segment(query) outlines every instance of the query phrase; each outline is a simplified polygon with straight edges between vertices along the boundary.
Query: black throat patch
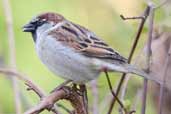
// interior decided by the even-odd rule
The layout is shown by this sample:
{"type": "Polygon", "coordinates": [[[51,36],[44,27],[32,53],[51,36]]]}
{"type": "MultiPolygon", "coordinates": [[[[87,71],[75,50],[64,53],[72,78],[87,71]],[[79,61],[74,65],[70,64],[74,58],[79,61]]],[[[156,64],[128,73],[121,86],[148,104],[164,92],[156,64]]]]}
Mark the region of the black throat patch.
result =
{"type": "Polygon", "coordinates": [[[36,43],[37,38],[36,31],[32,32],[31,32],[34,42],[36,43]]]}

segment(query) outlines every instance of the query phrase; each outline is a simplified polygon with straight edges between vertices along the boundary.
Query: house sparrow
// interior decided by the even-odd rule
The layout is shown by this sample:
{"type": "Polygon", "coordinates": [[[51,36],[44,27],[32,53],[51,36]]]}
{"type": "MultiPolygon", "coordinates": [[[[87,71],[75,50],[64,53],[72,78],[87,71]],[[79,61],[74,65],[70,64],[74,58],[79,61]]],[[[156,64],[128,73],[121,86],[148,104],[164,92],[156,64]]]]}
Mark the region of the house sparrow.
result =
{"type": "Polygon", "coordinates": [[[55,13],[47,12],[49,13],[44,13],[39,15],[34,18],[27,24],[23,28],[23,32],[31,32],[35,45],[36,51],[39,57],[44,64],[55,74],[63,78],[68,80],[72,80],[74,83],[83,84],[89,81],[97,78],[101,72],[105,70],[109,71],[113,71],[127,73],[131,73],[139,75],[148,79],[155,80],[150,76],[143,71],[138,69],[135,67],[127,63],[127,59],[123,57],[117,52],[110,47],[108,45],[92,32],[89,30],[64,18],[62,15],[55,13]]]}

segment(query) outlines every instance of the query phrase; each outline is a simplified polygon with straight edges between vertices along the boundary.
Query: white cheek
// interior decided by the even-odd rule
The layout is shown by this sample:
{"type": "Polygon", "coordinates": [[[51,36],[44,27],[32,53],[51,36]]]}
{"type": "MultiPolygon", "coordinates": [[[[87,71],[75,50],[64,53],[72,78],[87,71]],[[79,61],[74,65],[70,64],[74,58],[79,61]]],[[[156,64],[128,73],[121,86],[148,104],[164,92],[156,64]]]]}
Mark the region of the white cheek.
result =
{"type": "Polygon", "coordinates": [[[43,26],[38,27],[36,31],[38,39],[39,38],[40,38],[42,34],[43,36],[46,32],[47,31],[53,27],[53,25],[49,23],[46,23],[42,25],[43,26]]]}

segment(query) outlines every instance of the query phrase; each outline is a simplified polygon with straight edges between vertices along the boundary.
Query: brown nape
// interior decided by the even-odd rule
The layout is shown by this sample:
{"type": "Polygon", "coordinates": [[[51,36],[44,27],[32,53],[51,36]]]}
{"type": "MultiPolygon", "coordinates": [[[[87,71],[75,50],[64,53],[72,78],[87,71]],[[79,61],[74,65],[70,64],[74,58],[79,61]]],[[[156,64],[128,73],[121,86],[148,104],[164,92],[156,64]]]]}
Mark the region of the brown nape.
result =
{"type": "Polygon", "coordinates": [[[48,12],[47,13],[43,13],[38,16],[39,19],[43,20],[44,19],[50,22],[53,22],[58,23],[65,19],[62,15],[56,13],[48,12]]]}

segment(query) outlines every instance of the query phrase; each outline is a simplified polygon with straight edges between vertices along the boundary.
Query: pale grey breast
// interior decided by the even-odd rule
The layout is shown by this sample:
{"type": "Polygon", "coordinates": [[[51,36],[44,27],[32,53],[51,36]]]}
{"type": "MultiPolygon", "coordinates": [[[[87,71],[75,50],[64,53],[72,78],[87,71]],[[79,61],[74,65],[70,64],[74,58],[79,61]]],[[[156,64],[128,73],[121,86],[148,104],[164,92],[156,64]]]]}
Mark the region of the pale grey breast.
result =
{"type": "Polygon", "coordinates": [[[39,37],[44,36],[44,37],[38,39],[36,45],[36,50],[38,54],[39,57],[45,65],[47,65],[48,68],[57,75],[61,76],[63,78],[72,80],[78,83],[80,83],[94,79],[99,75],[100,71],[93,69],[93,64],[91,64],[91,58],[86,57],[78,53],[76,53],[70,48],[64,46],[54,38],[50,36],[44,35],[42,35],[39,37]]]}

